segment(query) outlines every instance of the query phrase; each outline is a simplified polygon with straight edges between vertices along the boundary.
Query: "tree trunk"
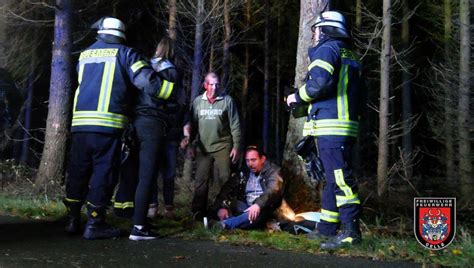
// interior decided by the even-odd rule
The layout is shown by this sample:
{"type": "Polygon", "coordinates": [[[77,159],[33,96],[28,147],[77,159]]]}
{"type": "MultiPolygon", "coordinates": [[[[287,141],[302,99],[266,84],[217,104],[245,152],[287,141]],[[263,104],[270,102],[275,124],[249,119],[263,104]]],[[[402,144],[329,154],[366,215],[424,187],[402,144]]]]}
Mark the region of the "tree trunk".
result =
{"type": "Polygon", "coordinates": [[[223,54],[222,84],[223,88],[228,92],[229,91],[230,73],[231,66],[230,57],[231,57],[230,52],[231,33],[230,10],[230,6],[229,0],[224,0],[224,35],[223,50],[223,54]]]}
{"type": "Polygon", "coordinates": [[[35,76],[34,63],[31,63],[31,72],[29,76],[28,81],[27,97],[24,106],[23,139],[20,159],[20,163],[26,165],[28,164],[29,152],[30,137],[31,117],[32,102],[35,76]]]}
{"type": "MultiPolygon", "coordinates": [[[[305,118],[296,119],[290,116],[288,127],[286,142],[284,148],[283,163],[283,167],[286,167],[291,174],[287,174],[287,187],[286,191],[289,195],[288,200],[293,207],[308,207],[307,201],[314,198],[315,191],[309,191],[307,184],[314,186],[310,181],[306,174],[303,164],[294,152],[293,147],[302,137],[302,131],[305,118]]],[[[312,33],[310,29],[307,25],[312,18],[327,6],[327,0],[314,0],[310,1],[300,0],[300,12],[299,31],[295,72],[295,81],[294,85],[298,87],[302,85],[309,64],[307,51],[311,44],[312,33]]]]}
{"type": "MultiPolygon", "coordinates": [[[[411,90],[411,76],[409,66],[409,57],[407,54],[403,60],[405,67],[402,72],[402,126],[404,134],[402,138],[402,156],[404,160],[404,170],[406,179],[410,180],[412,176],[412,165],[411,161],[413,150],[411,128],[410,120],[412,115],[411,90]]],[[[403,49],[405,52],[408,51],[410,44],[410,40],[409,25],[408,16],[410,11],[409,8],[408,0],[403,0],[403,9],[404,19],[402,23],[402,27],[401,36],[403,49]]]]}
{"type": "MultiPolygon", "coordinates": [[[[242,113],[242,117],[241,124],[243,136],[243,140],[246,140],[247,120],[247,106],[249,86],[249,76],[250,54],[250,50],[249,45],[247,40],[244,49],[244,63],[243,70],[244,74],[242,88],[242,109],[241,107],[242,113]]],[[[252,2],[251,0],[247,0],[245,7],[245,29],[249,29],[250,25],[251,15],[251,10],[252,2]]],[[[243,144],[242,142],[242,146],[244,146],[243,144]]]]}
{"type": "Polygon", "coordinates": [[[35,186],[39,190],[48,191],[50,186],[58,185],[63,177],[65,160],[66,145],[70,116],[70,97],[72,90],[71,72],[73,68],[71,57],[71,47],[72,43],[71,34],[72,4],[72,0],[56,0],[54,38],[52,54],[50,90],[48,113],[46,127],[45,142],[35,186]]]}
{"type": "MultiPolygon", "coordinates": [[[[446,177],[449,179],[455,179],[455,156],[454,143],[455,137],[453,120],[454,116],[454,109],[453,107],[455,94],[453,94],[452,89],[448,84],[447,86],[447,81],[443,81],[446,85],[444,86],[445,92],[444,110],[445,114],[445,145],[446,177]]],[[[452,11],[451,0],[444,0],[444,58],[446,62],[451,62],[450,44],[452,31],[452,11]]]]}
{"type": "Polygon", "coordinates": [[[263,89],[264,93],[263,114],[263,129],[262,134],[264,151],[268,153],[269,147],[269,140],[270,118],[270,103],[269,88],[270,76],[269,70],[270,52],[269,54],[270,46],[269,41],[270,23],[270,5],[269,0],[265,0],[264,6],[265,18],[265,26],[264,49],[264,82],[263,89]]]}
{"type": "MultiPolygon", "coordinates": [[[[217,23],[211,22],[210,25],[210,32],[209,30],[211,37],[209,50],[208,71],[210,72],[214,72],[216,71],[214,66],[216,55],[215,48],[216,38],[216,34],[214,34],[216,31],[216,25],[219,29],[221,25],[217,25],[217,23]]],[[[212,5],[211,12],[214,13],[210,16],[214,17],[218,17],[222,14],[218,14],[220,13],[219,4],[219,0],[212,0],[212,5]]],[[[222,86],[222,80],[221,78],[221,88],[222,86]]]]}
{"type": "Polygon", "coordinates": [[[461,198],[466,201],[468,200],[472,200],[472,190],[474,190],[473,184],[471,156],[470,131],[470,58],[470,5],[469,0],[460,0],[460,59],[459,76],[460,80],[459,89],[458,116],[459,132],[459,166],[460,178],[461,198]]]}
{"type": "Polygon", "coordinates": [[[276,111],[275,134],[275,156],[279,164],[281,161],[280,143],[281,143],[280,125],[281,125],[280,121],[281,117],[281,105],[283,105],[281,99],[281,71],[280,48],[281,40],[280,36],[281,14],[281,4],[279,4],[277,8],[277,31],[276,36],[277,34],[276,49],[276,87],[276,111]]]}
{"type": "Polygon", "coordinates": [[[201,82],[200,84],[201,79],[202,57],[202,49],[203,31],[204,9],[204,0],[197,0],[196,19],[195,35],[194,54],[192,72],[191,98],[191,102],[199,95],[199,91],[201,87],[201,82]]]}
{"type": "Polygon", "coordinates": [[[356,30],[360,32],[362,27],[362,0],[356,0],[356,9],[355,13],[356,15],[355,24],[356,30]]]}
{"type": "Polygon", "coordinates": [[[378,152],[377,177],[377,192],[379,197],[382,197],[386,192],[388,187],[387,182],[387,174],[389,150],[388,138],[389,116],[389,103],[390,81],[390,67],[391,45],[391,0],[383,0],[383,26],[382,49],[380,59],[381,64],[380,87],[379,127],[378,152]]]}
{"type": "Polygon", "coordinates": [[[176,0],[168,0],[168,8],[169,16],[168,20],[169,26],[169,36],[173,43],[176,42],[177,38],[177,11],[176,0]]]}

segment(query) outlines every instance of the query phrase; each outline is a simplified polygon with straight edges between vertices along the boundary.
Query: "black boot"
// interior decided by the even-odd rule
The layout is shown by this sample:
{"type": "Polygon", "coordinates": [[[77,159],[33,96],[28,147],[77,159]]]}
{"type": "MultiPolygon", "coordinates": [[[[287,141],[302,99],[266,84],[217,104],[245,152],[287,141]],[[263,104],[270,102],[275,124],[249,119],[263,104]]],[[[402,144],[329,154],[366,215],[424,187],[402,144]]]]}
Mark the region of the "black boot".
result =
{"type": "Polygon", "coordinates": [[[82,202],[75,202],[64,199],[63,202],[66,207],[67,211],[67,220],[66,224],[65,231],[70,234],[79,234],[81,231],[80,225],[81,223],[81,216],[82,202]]]}
{"type": "Polygon", "coordinates": [[[322,233],[317,229],[314,230],[306,234],[306,237],[311,240],[324,240],[324,241],[334,237],[334,234],[333,236],[324,234],[322,233]]]}
{"type": "Polygon", "coordinates": [[[342,233],[324,243],[321,243],[321,249],[336,249],[348,245],[353,245],[361,243],[361,233],[358,220],[353,220],[352,222],[344,224],[343,225],[342,233]]]}
{"type": "Polygon", "coordinates": [[[97,207],[89,204],[87,208],[88,208],[88,220],[83,234],[83,238],[88,240],[101,239],[105,239],[118,237],[122,234],[120,230],[109,225],[105,221],[105,217],[106,207],[97,207]]]}

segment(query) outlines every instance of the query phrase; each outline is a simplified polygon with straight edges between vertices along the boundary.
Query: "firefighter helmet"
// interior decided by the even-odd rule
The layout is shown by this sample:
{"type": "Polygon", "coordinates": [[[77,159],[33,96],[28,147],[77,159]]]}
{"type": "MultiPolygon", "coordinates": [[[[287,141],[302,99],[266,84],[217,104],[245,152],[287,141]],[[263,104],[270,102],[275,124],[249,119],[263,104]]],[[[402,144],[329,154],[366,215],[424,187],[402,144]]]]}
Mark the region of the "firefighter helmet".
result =
{"type": "Polygon", "coordinates": [[[125,27],[124,23],[120,20],[112,17],[103,17],[93,24],[91,28],[94,29],[98,29],[97,33],[100,34],[106,34],[114,36],[121,38],[126,39],[125,34],[125,27]]]}
{"type": "Polygon", "coordinates": [[[346,29],[346,22],[344,16],[340,13],[336,11],[326,11],[317,16],[310,21],[309,25],[311,26],[311,30],[314,31],[316,27],[321,27],[323,33],[328,36],[333,37],[339,37],[348,38],[349,36],[346,29]]]}

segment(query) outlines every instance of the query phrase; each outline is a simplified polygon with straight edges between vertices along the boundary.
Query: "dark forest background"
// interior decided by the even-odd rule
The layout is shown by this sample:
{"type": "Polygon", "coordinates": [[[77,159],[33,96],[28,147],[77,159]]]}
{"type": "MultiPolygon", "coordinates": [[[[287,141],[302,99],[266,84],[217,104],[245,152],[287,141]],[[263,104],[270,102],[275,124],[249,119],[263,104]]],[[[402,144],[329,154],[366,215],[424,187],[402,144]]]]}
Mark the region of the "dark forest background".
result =
{"type": "MultiPolygon", "coordinates": [[[[18,119],[2,138],[1,157],[39,170],[36,184],[43,192],[51,184],[60,185],[64,176],[64,161],[52,161],[44,156],[49,152],[61,159],[66,159],[67,148],[59,149],[48,143],[47,132],[51,99],[59,91],[64,93],[60,99],[67,108],[61,113],[69,124],[71,94],[77,85],[74,70],[80,52],[95,40],[95,32],[89,27],[102,16],[114,16],[125,22],[127,29],[127,43],[150,58],[161,36],[168,35],[175,40],[176,62],[183,75],[183,84],[190,98],[202,89],[199,84],[204,73],[213,70],[221,75],[224,88],[238,103],[243,124],[244,142],[263,144],[270,158],[287,168],[287,194],[291,206],[300,211],[317,206],[317,185],[307,179],[292,149],[292,144],[301,134],[299,123],[284,110],[284,96],[301,84],[301,68],[307,68],[297,57],[306,58],[306,52],[298,54],[298,47],[308,43],[301,33],[310,31],[309,27],[301,27],[304,19],[301,13],[304,9],[313,15],[322,10],[339,10],[345,13],[355,49],[361,57],[367,82],[366,90],[368,98],[357,148],[354,154],[356,169],[366,213],[412,215],[413,196],[453,196],[458,198],[459,220],[467,222],[473,213],[474,181],[472,167],[474,156],[471,149],[473,143],[471,66],[472,26],[470,22],[472,1],[398,0],[317,1],[223,0],[148,0],[134,1],[116,0],[74,1],[62,0],[52,1],[22,0],[3,2],[1,19],[4,26],[2,66],[12,78],[21,97],[9,102],[10,107],[22,107],[14,117],[18,119]],[[51,80],[55,72],[66,72],[71,79],[56,88],[51,80]],[[54,52],[66,48],[71,59],[54,64],[54,52]],[[66,27],[70,37],[66,46],[55,47],[63,33],[61,27],[66,27]],[[73,67],[69,73],[63,65],[69,62],[73,67]],[[56,23],[64,17],[66,24],[56,23]]],[[[67,136],[68,123],[61,123],[63,129],[50,137],[67,136]]],[[[7,73],[1,77],[7,82],[7,73]]]]}

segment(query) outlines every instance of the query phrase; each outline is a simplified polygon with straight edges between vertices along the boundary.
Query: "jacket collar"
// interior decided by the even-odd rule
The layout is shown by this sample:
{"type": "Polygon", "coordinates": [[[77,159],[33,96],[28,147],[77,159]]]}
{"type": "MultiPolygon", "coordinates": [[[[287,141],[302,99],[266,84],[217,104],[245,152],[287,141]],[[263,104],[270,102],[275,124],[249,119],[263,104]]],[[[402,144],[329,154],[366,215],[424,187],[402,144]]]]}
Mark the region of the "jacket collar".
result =
{"type": "MultiPolygon", "coordinates": [[[[204,100],[206,100],[207,102],[208,99],[205,91],[202,95],[201,99],[204,100]]],[[[219,94],[221,95],[217,96],[216,101],[221,100],[224,98],[224,94],[219,94]]]]}

